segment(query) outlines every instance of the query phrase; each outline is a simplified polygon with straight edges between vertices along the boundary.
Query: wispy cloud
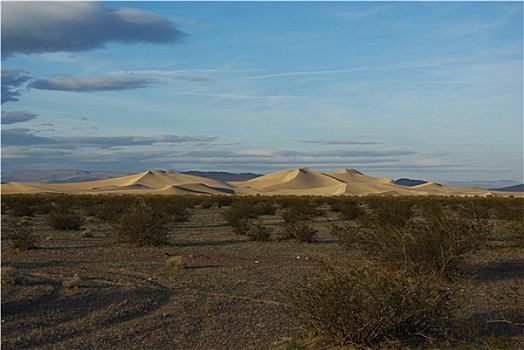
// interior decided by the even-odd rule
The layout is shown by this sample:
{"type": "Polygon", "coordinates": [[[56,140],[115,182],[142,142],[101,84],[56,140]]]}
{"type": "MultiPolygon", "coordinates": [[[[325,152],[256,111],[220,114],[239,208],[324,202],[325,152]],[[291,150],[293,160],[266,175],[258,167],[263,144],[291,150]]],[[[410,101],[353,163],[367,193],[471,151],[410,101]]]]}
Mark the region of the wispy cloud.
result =
{"type": "Polygon", "coordinates": [[[197,142],[212,142],[217,140],[217,137],[191,136],[169,135],[156,135],[147,137],[139,136],[100,136],[68,137],[43,137],[34,135],[28,128],[15,128],[11,129],[2,129],[2,144],[8,146],[27,146],[56,147],[73,149],[85,147],[100,148],[105,149],[132,146],[153,145],[159,143],[174,143],[197,142]]]}
{"type": "Polygon", "coordinates": [[[147,78],[137,77],[118,77],[104,77],[82,78],[62,77],[50,79],[39,79],[32,82],[28,87],[43,90],[70,91],[77,92],[110,91],[131,90],[129,89],[143,88],[155,81],[147,78]]]}
{"type": "Polygon", "coordinates": [[[31,78],[28,71],[20,69],[1,69],[1,103],[11,102],[18,101],[21,94],[20,91],[31,78]]]}
{"type": "Polygon", "coordinates": [[[328,145],[370,145],[381,144],[381,143],[370,141],[363,141],[343,140],[302,140],[299,142],[315,144],[328,145]]]}
{"type": "Polygon", "coordinates": [[[173,43],[179,41],[187,35],[175,27],[175,23],[169,20],[150,13],[129,8],[112,9],[100,2],[40,2],[37,7],[33,2],[4,2],[2,6],[2,58],[6,58],[16,53],[28,54],[65,51],[72,52],[80,52],[98,48],[104,48],[107,42],[173,43]]]}
{"type": "Polygon", "coordinates": [[[2,111],[1,114],[1,124],[12,124],[29,121],[37,118],[38,114],[22,111],[14,111],[8,112],[2,111]]]}

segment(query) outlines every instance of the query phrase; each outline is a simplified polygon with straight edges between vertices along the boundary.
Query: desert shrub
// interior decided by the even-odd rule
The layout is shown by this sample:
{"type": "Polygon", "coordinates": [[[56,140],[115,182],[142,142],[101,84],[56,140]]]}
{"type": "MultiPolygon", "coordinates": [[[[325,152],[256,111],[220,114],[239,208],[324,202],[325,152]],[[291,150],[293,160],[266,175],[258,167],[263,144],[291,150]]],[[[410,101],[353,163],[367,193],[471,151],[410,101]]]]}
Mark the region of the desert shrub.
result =
{"type": "Polygon", "coordinates": [[[86,229],[81,233],[80,237],[83,238],[90,238],[94,237],[94,233],[93,229],[88,229],[90,228],[86,229]]]}
{"type": "Polygon", "coordinates": [[[444,325],[445,318],[454,307],[452,302],[456,294],[455,290],[445,285],[435,275],[411,275],[403,271],[390,271],[383,269],[367,267],[349,267],[343,273],[328,267],[326,275],[315,280],[307,279],[286,290],[285,294],[294,308],[294,312],[311,336],[319,337],[334,345],[342,345],[373,346],[385,340],[400,339],[416,334],[427,334],[438,333],[439,327],[444,325]]]}
{"type": "Polygon", "coordinates": [[[225,195],[220,195],[216,196],[213,196],[214,201],[215,201],[218,208],[220,208],[224,206],[231,206],[234,201],[235,200],[233,196],[225,195]]]}
{"type": "Polygon", "coordinates": [[[318,231],[312,227],[307,222],[286,222],[282,223],[282,226],[284,234],[284,238],[289,239],[293,239],[302,242],[308,243],[313,242],[316,238],[318,231]]]}
{"type": "Polygon", "coordinates": [[[370,197],[369,204],[372,209],[371,213],[361,216],[361,221],[368,225],[379,227],[402,227],[406,225],[414,215],[413,208],[413,203],[411,199],[390,197],[370,197]]]}
{"type": "Polygon", "coordinates": [[[263,201],[260,201],[254,205],[255,211],[257,215],[275,215],[277,208],[274,202],[267,200],[263,201]]]}
{"type": "Polygon", "coordinates": [[[16,269],[10,266],[2,266],[1,269],[1,283],[2,287],[9,286],[13,286],[20,285],[24,283],[24,276],[16,269]]]}
{"type": "Polygon", "coordinates": [[[495,203],[494,198],[481,198],[473,197],[475,198],[470,198],[464,201],[463,202],[458,211],[460,215],[464,218],[472,220],[486,220],[490,219],[494,216],[496,203],[495,203]]]}
{"type": "Polygon", "coordinates": [[[480,247],[484,242],[490,227],[480,222],[448,217],[442,218],[413,222],[411,222],[403,227],[386,227],[382,228],[350,226],[346,225],[341,226],[333,225],[330,228],[331,233],[340,239],[341,243],[349,247],[357,247],[370,257],[391,265],[395,265],[417,273],[434,273],[450,277],[458,272],[466,257],[480,247]]]}
{"type": "Polygon", "coordinates": [[[120,219],[115,226],[115,231],[121,242],[134,244],[140,246],[157,246],[167,244],[167,237],[168,233],[167,224],[169,221],[169,214],[148,205],[142,202],[131,206],[125,211],[120,219]]]}
{"type": "Polygon", "coordinates": [[[246,235],[249,229],[250,223],[250,219],[253,219],[257,217],[256,209],[253,204],[247,201],[243,201],[239,200],[239,201],[233,203],[233,205],[221,212],[221,215],[224,220],[226,220],[228,226],[232,227],[233,231],[237,234],[242,235],[246,235]]]}
{"type": "Polygon", "coordinates": [[[9,195],[2,196],[2,210],[4,213],[10,210],[12,215],[21,217],[26,216],[33,216],[37,214],[45,214],[49,212],[51,207],[49,201],[49,197],[44,195],[36,194],[15,194],[9,195]]]}
{"type": "Polygon", "coordinates": [[[115,199],[107,199],[99,203],[92,208],[92,214],[99,220],[103,222],[117,222],[124,212],[129,206],[129,203],[119,201],[115,199]]]}
{"type": "Polygon", "coordinates": [[[60,206],[47,215],[47,222],[52,228],[60,230],[79,230],[82,226],[84,222],[84,218],[72,210],[66,207],[60,206]]]}
{"type": "Polygon", "coordinates": [[[178,222],[185,222],[189,220],[191,216],[189,209],[190,204],[187,202],[170,201],[172,202],[157,204],[158,207],[169,215],[173,221],[178,222]]]}
{"type": "Polygon", "coordinates": [[[312,220],[317,217],[325,215],[325,212],[317,206],[317,203],[309,201],[295,201],[292,205],[288,206],[282,215],[283,221],[290,223],[294,223],[308,221],[312,220]]]}
{"type": "Polygon", "coordinates": [[[248,229],[246,235],[253,241],[267,241],[271,239],[272,231],[273,230],[269,227],[263,226],[259,224],[251,224],[248,229]]]}
{"type": "Polygon", "coordinates": [[[33,226],[27,223],[25,224],[16,225],[8,235],[8,241],[10,246],[16,249],[24,251],[32,249],[37,248],[39,240],[37,236],[35,235],[33,226]]]}
{"type": "Polygon", "coordinates": [[[508,220],[498,225],[500,235],[509,240],[514,241],[516,246],[520,247],[524,247],[524,220],[508,220]]]}
{"type": "Polygon", "coordinates": [[[509,220],[524,221],[524,199],[520,198],[494,198],[493,201],[493,208],[494,214],[497,219],[504,220],[509,220]]]}
{"type": "Polygon", "coordinates": [[[426,197],[422,198],[419,198],[414,206],[418,209],[418,213],[421,218],[430,220],[438,218],[450,214],[446,212],[445,203],[440,199],[435,198],[431,197],[426,197]]]}
{"type": "Polygon", "coordinates": [[[189,220],[191,216],[190,208],[194,207],[196,202],[188,196],[165,196],[161,195],[159,196],[152,196],[144,197],[143,199],[147,204],[160,210],[170,215],[171,219],[176,222],[184,222],[189,220]]]}
{"type": "Polygon", "coordinates": [[[82,279],[76,274],[75,273],[72,277],[66,278],[62,280],[62,284],[65,289],[72,290],[77,289],[81,287],[82,279]]]}
{"type": "Polygon", "coordinates": [[[488,291],[487,294],[488,298],[495,302],[508,306],[509,307],[496,311],[489,323],[503,323],[515,327],[522,327],[524,330],[524,288],[522,288],[522,281],[518,278],[512,278],[500,283],[499,287],[492,291],[488,291]]]}
{"type": "Polygon", "coordinates": [[[168,269],[172,269],[176,270],[180,269],[184,269],[188,266],[183,256],[170,256],[166,261],[166,266],[168,269]]]}
{"type": "Polygon", "coordinates": [[[22,217],[26,216],[31,217],[35,215],[36,214],[35,209],[33,206],[27,206],[22,204],[18,204],[12,207],[12,215],[22,217]]]}
{"type": "Polygon", "coordinates": [[[331,211],[332,210],[338,213],[341,219],[346,220],[355,220],[363,216],[366,211],[360,206],[358,201],[354,199],[350,198],[338,198],[330,202],[331,211]]]}
{"type": "Polygon", "coordinates": [[[203,209],[209,209],[213,208],[214,202],[210,200],[205,200],[200,203],[200,208],[203,209]]]}

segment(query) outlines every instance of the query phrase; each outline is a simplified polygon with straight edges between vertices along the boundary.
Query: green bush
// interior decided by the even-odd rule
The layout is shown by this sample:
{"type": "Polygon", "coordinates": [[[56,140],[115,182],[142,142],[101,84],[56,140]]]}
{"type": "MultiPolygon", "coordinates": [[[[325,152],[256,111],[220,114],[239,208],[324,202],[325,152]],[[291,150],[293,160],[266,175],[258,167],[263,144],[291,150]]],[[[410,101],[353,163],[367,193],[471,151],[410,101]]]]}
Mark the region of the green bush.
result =
{"type": "Polygon", "coordinates": [[[367,267],[351,267],[341,273],[329,267],[325,277],[315,280],[306,280],[293,286],[285,291],[296,316],[302,323],[311,336],[319,337],[334,345],[374,346],[382,341],[410,337],[415,334],[422,335],[438,334],[440,327],[445,325],[446,317],[454,307],[452,301],[456,299],[456,291],[446,286],[434,275],[411,275],[403,271],[388,271],[383,269],[367,267]]]}
{"type": "Polygon", "coordinates": [[[167,224],[169,221],[169,214],[143,203],[139,203],[131,206],[125,211],[116,225],[115,230],[118,237],[121,242],[134,244],[140,246],[156,246],[168,244],[167,237],[168,233],[167,224]]]}
{"type": "Polygon", "coordinates": [[[83,217],[71,210],[65,207],[59,207],[48,214],[47,221],[50,226],[55,229],[62,230],[79,230],[82,226],[84,222],[83,217]]]}

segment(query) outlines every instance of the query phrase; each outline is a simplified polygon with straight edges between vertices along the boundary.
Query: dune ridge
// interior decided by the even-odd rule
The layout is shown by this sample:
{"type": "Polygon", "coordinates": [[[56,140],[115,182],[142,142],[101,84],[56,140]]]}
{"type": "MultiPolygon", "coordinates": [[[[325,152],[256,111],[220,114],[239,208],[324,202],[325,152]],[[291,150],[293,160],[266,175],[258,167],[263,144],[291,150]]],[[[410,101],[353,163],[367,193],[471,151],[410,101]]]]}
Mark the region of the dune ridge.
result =
{"type": "Polygon", "coordinates": [[[501,196],[515,195],[524,196],[523,192],[515,193],[441,185],[433,182],[428,182],[412,187],[399,184],[389,178],[375,178],[364,174],[354,169],[344,169],[323,173],[306,167],[298,169],[292,169],[275,172],[245,181],[236,181],[226,182],[198,176],[160,170],[149,170],[141,173],[103,180],[69,183],[33,183],[13,182],[1,184],[1,194],[30,193],[100,194],[108,193],[135,194],[161,194],[208,195],[217,194],[240,195],[320,195],[324,196],[343,195],[445,195],[468,196],[486,196],[490,195],[501,196]]]}

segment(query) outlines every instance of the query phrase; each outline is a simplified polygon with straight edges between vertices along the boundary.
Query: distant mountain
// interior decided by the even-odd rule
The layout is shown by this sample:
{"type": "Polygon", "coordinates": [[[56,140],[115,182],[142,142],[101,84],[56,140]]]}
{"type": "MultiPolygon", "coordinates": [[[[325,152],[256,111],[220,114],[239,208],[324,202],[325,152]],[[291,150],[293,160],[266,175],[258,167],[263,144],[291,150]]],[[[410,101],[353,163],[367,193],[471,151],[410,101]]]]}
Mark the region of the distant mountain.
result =
{"type": "Polygon", "coordinates": [[[487,189],[500,188],[512,186],[520,184],[520,182],[512,180],[504,180],[488,181],[475,180],[471,181],[446,181],[445,184],[454,186],[472,188],[480,188],[487,189]]]}
{"type": "Polygon", "coordinates": [[[509,192],[524,192],[524,184],[519,184],[517,185],[509,186],[500,188],[492,189],[490,189],[496,191],[509,192]]]}
{"type": "Polygon", "coordinates": [[[1,176],[1,180],[3,183],[8,182],[29,182],[52,183],[69,183],[93,181],[108,179],[125,176],[131,174],[127,172],[105,171],[87,171],[67,169],[60,169],[56,170],[19,170],[2,172],[1,176]]]}
{"type": "Polygon", "coordinates": [[[427,183],[427,181],[421,180],[411,179],[405,178],[401,178],[394,181],[397,184],[405,186],[411,187],[427,183]]]}
{"type": "Polygon", "coordinates": [[[238,173],[240,174],[225,172],[213,172],[191,171],[182,172],[182,174],[192,175],[212,179],[225,182],[234,181],[245,181],[253,179],[261,176],[262,175],[251,173],[238,173]]]}
{"type": "MultiPolygon", "coordinates": [[[[59,169],[57,170],[23,170],[2,172],[2,182],[29,182],[52,183],[72,183],[81,182],[102,180],[115,178],[133,174],[128,172],[102,171],[87,171],[67,169],[59,169]]],[[[216,180],[224,182],[235,181],[246,181],[261,176],[253,173],[242,173],[238,174],[225,172],[212,172],[188,171],[181,174],[192,175],[216,180]]]]}

